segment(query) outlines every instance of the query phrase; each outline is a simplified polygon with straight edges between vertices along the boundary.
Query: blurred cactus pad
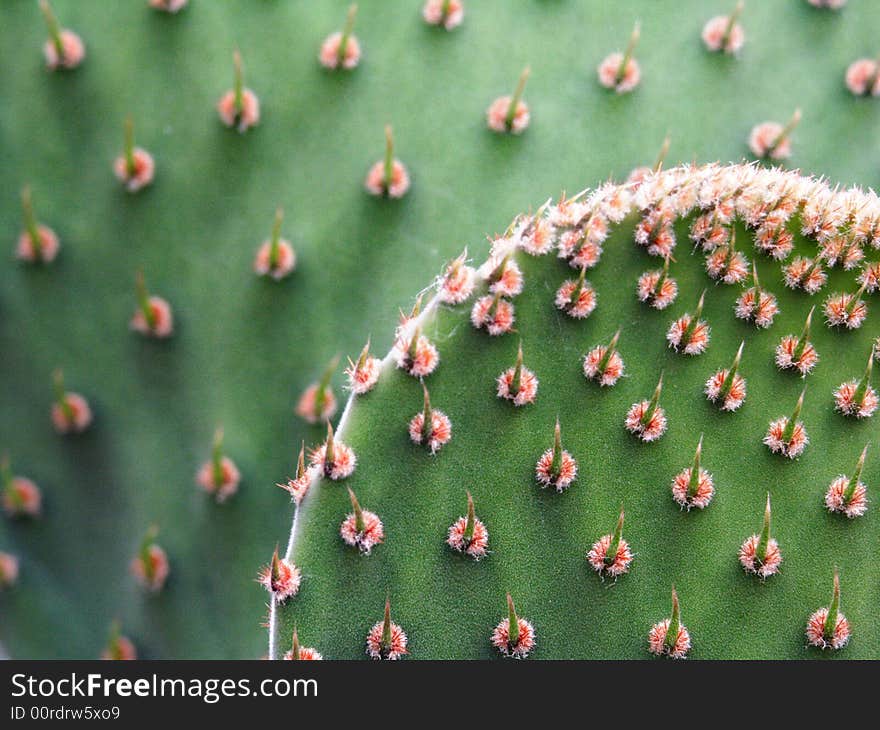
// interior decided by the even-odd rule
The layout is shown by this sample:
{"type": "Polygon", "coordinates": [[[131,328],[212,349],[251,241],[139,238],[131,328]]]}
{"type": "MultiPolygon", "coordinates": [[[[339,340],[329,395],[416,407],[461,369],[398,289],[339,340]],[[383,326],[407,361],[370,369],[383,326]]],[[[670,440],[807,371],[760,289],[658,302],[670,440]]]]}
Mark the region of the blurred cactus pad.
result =
{"type": "MultiPolygon", "coordinates": [[[[78,69],[48,71],[42,54],[48,33],[35,0],[6,0],[0,8],[0,141],[4,158],[0,208],[9,254],[0,276],[0,451],[43,491],[42,516],[0,521],[0,551],[19,558],[18,581],[0,590],[0,641],[6,654],[22,658],[88,658],[100,655],[115,620],[143,658],[278,658],[290,648],[292,633],[330,659],[364,657],[365,638],[390,597],[393,620],[407,633],[410,658],[493,658],[492,628],[507,615],[506,592],[536,631],[533,658],[648,658],[648,630],[670,613],[669,590],[675,584],[695,658],[880,658],[879,522],[874,506],[853,520],[825,509],[825,492],[837,475],[852,475],[865,443],[876,441],[876,418],[851,418],[834,409],[839,384],[861,378],[879,330],[876,293],[861,292],[869,316],[859,329],[826,326],[825,304],[836,293],[854,295],[866,266],[880,259],[870,221],[880,161],[877,99],[855,97],[843,82],[849,63],[878,54],[874,0],[851,0],[839,12],[812,7],[804,0],[751,0],[739,19],[747,40],[737,55],[708,52],[700,37],[706,20],[733,11],[734,0],[465,0],[464,23],[450,32],[423,22],[421,0],[361,0],[354,29],[363,54],[357,69],[330,71],[317,61],[322,40],[345,25],[347,2],[192,1],[176,15],[155,11],[144,1],[53,0],[57,21],[83,38],[86,55],[78,69]],[[783,123],[802,110],[783,166],[805,177],[772,172],[768,163],[719,170],[758,181],[794,249],[780,261],[755,248],[762,219],[753,196],[733,195],[737,249],[749,260],[746,279],[731,286],[708,277],[705,252],[688,237],[703,203],[686,204],[675,182],[707,175],[704,163],[750,160],[749,130],[768,119],[783,123]],[[581,273],[555,250],[572,223],[561,221],[556,202],[653,164],[668,134],[665,171],[619,189],[629,200],[585,278],[597,297],[595,311],[579,320],[553,303],[559,285],[581,273]],[[422,312],[397,333],[407,346],[417,326],[439,351],[439,366],[424,378],[433,408],[448,415],[453,435],[435,454],[411,441],[407,424],[424,409],[422,384],[387,359],[374,389],[348,402],[343,367],[367,342],[380,360],[393,347],[401,309],[408,314],[422,291],[422,312]],[[327,427],[294,414],[298,400],[337,354],[343,358],[328,380],[339,405],[332,422],[359,462],[345,481],[322,479],[316,465],[290,541],[295,506],[277,485],[296,475],[300,443],[319,448],[327,427]],[[668,267],[679,294],[660,312],[635,297],[638,276],[664,264],[633,239],[644,214],[669,203],[676,245],[668,267]],[[782,267],[831,247],[828,236],[804,235],[807,208],[823,195],[847,213],[829,232],[855,264],[821,262],[828,281],[813,295],[786,287],[782,267]],[[515,332],[493,336],[471,324],[471,311],[506,253],[524,274],[524,292],[511,298],[515,332]],[[835,565],[852,639],[839,653],[809,647],[804,629],[811,612],[829,604],[835,565]],[[15,260],[23,187],[30,186],[35,217],[61,239],[57,259],[43,266],[15,260]],[[174,336],[159,340],[131,331],[136,272],[174,308],[174,336]],[[384,126],[390,124],[412,187],[400,200],[371,196],[363,188],[368,169],[385,154],[384,126]],[[260,98],[260,121],[242,134],[220,122],[216,102],[233,84],[233,52],[241,54],[245,85],[260,98]],[[764,581],[743,571],[738,555],[743,540],[760,532],[768,491],[782,569],[764,581]],[[487,130],[486,111],[494,98],[510,93],[527,65],[530,126],[516,136],[487,130]],[[626,575],[602,580],[586,559],[592,543],[613,532],[622,503],[632,560],[626,575]],[[623,95],[599,85],[596,68],[610,52],[623,50],[638,20],[641,82],[623,95]],[[683,510],[672,498],[671,480],[690,465],[702,434],[702,465],[713,476],[715,495],[706,509],[683,510]],[[55,369],[63,370],[64,387],[88,398],[94,422],[81,434],[57,434],[51,415],[55,369]],[[367,556],[342,542],[339,525],[351,510],[347,486],[384,524],[384,540],[367,556]],[[220,426],[223,451],[242,474],[238,491],[220,503],[195,482],[220,426]],[[669,323],[694,309],[703,290],[711,338],[705,353],[690,357],[667,346],[669,323]],[[254,275],[254,255],[283,208],[280,234],[295,250],[297,268],[281,281],[254,275]],[[802,419],[811,441],[796,459],[773,453],[762,442],[771,420],[790,415],[805,385],[802,419]],[[136,145],[153,154],[156,179],[133,194],[113,174],[129,117],[136,145]],[[731,364],[742,341],[746,400],[735,412],[723,412],[703,395],[707,378],[731,364]],[[557,417],[564,447],[578,463],[577,479],[561,494],[536,482],[535,462],[553,443],[557,417]],[[667,432],[645,444],[623,427],[630,405],[651,397],[662,371],[667,432]],[[806,378],[777,368],[773,356],[783,335],[799,335],[814,304],[811,339],[820,361],[806,378]],[[162,591],[146,593],[129,565],[153,524],[171,569],[162,591]],[[464,249],[480,276],[470,300],[452,307],[436,300],[436,278],[464,249]],[[489,534],[487,555],[477,562],[446,545],[448,526],[467,514],[467,491],[489,534]],[[607,388],[584,378],[583,356],[617,332],[626,376],[607,388]],[[255,579],[277,547],[303,574],[299,592],[280,604],[255,579]],[[540,381],[534,403],[518,407],[496,395],[496,377],[515,364],[521,340],[525,364],[540,381]],[[751,262],[780,310],[767,330],[733,316],[735,303],[752,285],[751,262]],[[558,222],[548,256],[532,256],[516,247],[530,214],[558,222]]],[[[862,474],[870,503],[880,491],[880,443],[871,445],[862,474]]]]}

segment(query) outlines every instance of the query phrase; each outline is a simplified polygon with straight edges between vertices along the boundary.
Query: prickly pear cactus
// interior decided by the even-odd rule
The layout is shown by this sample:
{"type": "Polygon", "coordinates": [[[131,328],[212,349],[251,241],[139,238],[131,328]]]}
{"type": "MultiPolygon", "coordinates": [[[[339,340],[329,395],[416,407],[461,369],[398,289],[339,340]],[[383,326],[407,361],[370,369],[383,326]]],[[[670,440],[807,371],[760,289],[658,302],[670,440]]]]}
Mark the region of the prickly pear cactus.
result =
{"type": "Polygon", "coordinates": [[[876,52],[866,3],[853,0],[839,12],[786,0],[710,9],[702,2],[601,3],[467,2],[461,26],[430,27],[418,2],[362,2],[351,27],[344,3],[274,4],[192,2],[173,14],[140,3],[52,2],[48,34],[36,2],[5,3],[0,114],[8,161],[0,207],[16,260],[0,274],[4,520],[0,527],[0,639],[6,652],[21,657],[248,657],[269,654],[333,658],[638,657],[650,655],[769,658],[828,656],[880,657],[873,551],[879,537],[870,502],[878,471],[870,447],[874,425],[866,366],[876,336],[872,276],[876,275],[876,158],[869,144],[876,122],[875,71],[847,66],[876,52]],[[679,166],[675,160],[738,160],[755,153],[771,159],[760,166],[679,166]],[[671,137],[664,162],[626,181],[632,167],[652,163],[665,135],[671,137]],[[329,362],[350,355],[351,380],[329,362]],[[65,46],[64,28],[75,30],[84,45],[65,46]],[[770,161],[804,173],[772,171],[770,161]]]}
{"type": "Polygon", "coordinates": [[[409,632],[410,652],[434,657],[475,658],[491,656],[490,630],[506,613],[504,597],[509,591],[535,631],[535,657],[635,657],[645,654],[648,627],[666,615],[670,585],[676,586],[694,657],[803,657],[814,655],[804,635],[807,616],[830,594],[835,565],[849,578],[848,630],[858,631],[849,655],[875,655],[878,637],[869,609],[876,570],[866,558],[877,536],[865,509],[863,486],[874,472],[862,451],[872,434],[877,398],[870,379],[876,333],[867,316],[877,266],[869,261],[880,232],[880,209],[876,195],[859,190],[833,191],[826,183],[776,169],[742,165],[674,168],[619,185],[608,184],[516,218],[476,271],[457,258],[437,281],[418,314],[405,316],[373,389],[352,396],[327,449],[319,447],[294,491],[296,510],[288,556],[307,576],[301,595],[272,605],[272,653],[286,652],[293,626],[320,637],[325,653],[350,658],[362,653],[362,636],[389,595],[399,626],[409,632]],[[842,245],[860,264],[829,263],[842,245]],[[335,474],[336,461],[354,462],[357,467],[335,474]],[[823,280],[818,292],[803,291],[813,278],[823,280]]]}

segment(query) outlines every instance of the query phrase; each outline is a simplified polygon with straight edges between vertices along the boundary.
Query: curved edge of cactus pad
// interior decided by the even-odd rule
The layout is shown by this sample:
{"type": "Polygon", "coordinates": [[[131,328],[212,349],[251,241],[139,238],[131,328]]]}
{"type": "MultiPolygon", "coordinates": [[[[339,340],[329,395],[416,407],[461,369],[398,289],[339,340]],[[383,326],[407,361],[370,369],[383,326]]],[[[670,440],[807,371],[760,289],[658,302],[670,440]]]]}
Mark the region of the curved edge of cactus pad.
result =
{"type": "MultiPolygon", "coordinates": [[[[370,358],[375,377],[350,394],[336,429],[299,468],[288,547],[267,569],[269,658],[287,655],[293,633],[332,659],[388,655],[391,625],[410,634],[396,655],[430,658],[486,658],[503,654],[551,658],[627,658],[659,654],[719,658],[798,658],[832,654],[833,636],[811,636],[808,618],[828,601],[838,565],[847,614],[848,657],[880,655],[880,630],[871,619],[880,573],[869,556],[878,534],[872,515],[837,514],[825,491],[839,474],[850,474],[872,433],[870,367],[878,338],[862,325],[880,270],[864,253],[880,247],[880,198],[872,191],[833,187],[827,181],[754,164],[707,165],[636,171],[624,184],[608,183],[517,217],[475,270],[461,256],[420,296],[411,314],[401,316],[393,348],[380,362],[365,352],[347,371],[351,381],[370,358]],[[357,500],[385,520],[385,534],[367,545],[340,538],[340,521],[364,517],[357,500]],[[490,535],[486,551],[458,554],[448,544],[457,519],[473,534],[474,506],[490,535]],[[505,371],[521,389],[523,371],[535,376],[541,392],[520,404],[499,397],[505,371]],[[424,424],[441,410],[451,417],[452,435],[424,449],[432,433],[424,424]],[[437,375],[413,365],[421,342],[442,352],[437,375]],[[824,359],[817,373],[797,369],[805,349],[814,347],[824,359]],[[507,633],[513,619],[528,632],[529,646],[521,652],[507,633]],[[286,593],[272,580],[281,568],[296,571],[296,587],[286,593]],[[613,545],[623,551],[616,569],[593,554],[613,545]],[[655,637],[668,632],[670,614],[686,647],[655,637]],[[340,449],[347,449],[348,469],[332,470],[340,449]],[[370,634],[380,632],[380,651],[371,651],[370,634]],[[808,314],[815,303],[817,317],[810,335],[808,314]],[[660,291],[668,280],[674,288],[665,302],[660,291]],[[395,623],[382,614],[388,598],[395,623]],[[615,264],[599,264],[604,248],[615,264]],[[699,267],[683,260],[702,253],[699,267]],[[571,480],[561,473],[571,456],[571,480]],[[788,361],[779,354],[789,339],[788,361]],[[618,372],[608,369],[619,352],[618,372]]],[[[852,480],[859,487],[865,453],[852,480]]]]}

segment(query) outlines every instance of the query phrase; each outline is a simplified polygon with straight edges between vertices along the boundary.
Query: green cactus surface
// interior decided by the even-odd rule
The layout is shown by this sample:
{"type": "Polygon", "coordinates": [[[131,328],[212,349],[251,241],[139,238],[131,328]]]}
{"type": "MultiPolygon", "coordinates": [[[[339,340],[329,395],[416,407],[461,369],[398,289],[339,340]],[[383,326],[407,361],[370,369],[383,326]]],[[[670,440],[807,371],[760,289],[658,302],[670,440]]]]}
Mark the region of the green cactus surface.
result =
{"type": "MultiPolygon", "coordinates": [[[[737,242],[782,310],[767,331],[733,318],[733,304],[746,287],[713,283],[687,237],[692,217],[676,224],[678,243],[670,269],[680,288],[676,301],[659,313],[635,299],[636,278],[663,263],[632,243],[636,214],[613,227],[600,263],[585,274],[599,296],[595,313],[578,322],[553,307],[554,291],[578,272],[556,258],[515,254],[527,284],[515,300],[517,332],[491,338],[468,321],[473,302],[435,308],[424,291],[423,332],[441,352],[439,368],[425,379],[433,406],[450,416],[453,437],[435,456],[410,441],[406,423],[424,407],[420,382],[387,363],[375,389],[351,402],[337,435],[357,453],[358,467],[346,481],[316,480],[301,506],[290,545],[293,505],[275,484],[295,475],[299,445],[318,446],[327,428],[294,415],[299,396],[337,354],[355,359],[368,338],[381,359],[393,344],[398,317],[464,247],[476,267],[516,215],[653,163],[666,134],[672,139],[665,165],[746,159],[752,125],[803,112],[786,166],[848,187],[877,185],[877,99],[852,97],[842,81],[849,62],[877,54],[870,0],[851,0],[840,13],[812,8],[802,0],[750,2],[741,15],[747,43],[737,57],[708,53],[699,38],[706,19],[732,10],[733,1],[649,0],[628,3],[470,0],[462,26],[450,32],[423,23],[419,0],[362,0],[355,27],[364,58],[353,72],[327,72],[316,60],[322,39],[344,25],[347,2],[193,1],[176,16],[155,12],[145,2],[53,1],[60,24],[81,34],[88,52],[80,68],[49,73],[41,55],[47,33],[36,1],[11,0],[0,7],[0,142],[4,155],[0,210],[10,254],[0,273],[0,451],[43,491],[41,518],[0,520],[0,548],[21,560],[17,584],[0,592],[0,644],[13,657],[86,658],[100,655],[114,619],[145,658],[252,658],[270,654],[287,652],[293,632],[329,659],[364,657],[364,639],[390,597],[392,618],[408,635],[411,658],[497,657],[488,637],[507,612],[507,592],[538,633],[534,658],[645,658],[649,627],[670,614],[669,589],[675,583],[695,658],[803,658],[833,655],[806,646],[806,618],[829,602],[835,565],[852,637],[840,658],[880,658],[876,549],[880,535],[873,506],[857,520],[826,512],[822,496],[835,476],[851,473],[877,422],[836,414],[832,394],[841,381],[860,378],[878,331],[875,310],[858,331],[827,328],[821,305],[833,292],[854,292],[857,272],[831,268],[827,285],[813,296],[784,287],[780,264],[754,251],[753,232],[738,223],[737,242]],[[61,237],[56,261],[36,266],[13,260],[24,185],[30,185],[36,217],[61,237]],[[261,123],[243,134],[222,126],[214,106],[233,83],[233,50],[242,52],[245,84],[261,98],[261,123]],[[169,340],[147,339],[130,330],[137,273],[174,307],[175,333],[169,340]],[[384,155],[384,125],[393,125],[396,155],[409,169],[413,188],[400,200],[372,198],[362,188],[367,169],[384,155]],[[738,565],[739,544],[760,530],[768,491],[783,563],[764,583],[738,565]],[[194,483],[217,429],[243,477],[238,492],[220,505],[194,483]],[[608,52],[623,49],[637,19],[642,84],[619,96],[597,84],[595,67],[608,52]],[[622,503],[633,563],[619,580],[599,579],[584,557],[594,541],[614,530],[622,503]],[[254,275],[252,261],[280,206],[285,211],[281,234],[296,250],[297,270],[279,283],[254,275]],[[662,370],[669,430],[657,443],[641,444],[622,427],[628,406],[651,395],[662,370]],[[494,98],[511,92],[526,65],[531,124],[521,136],[487,131],[484,112],[494,98]],[[57,435],[50,418],[55,370],[91,403],[95,423],[83,434],[57,435]],[[716,495],[706,510],[681,511],[670,495],[671,478],[690,465],[702,434],[702,465],[714,475],[716,495]],[[156,158],[156,180],[138,193],[127,193],[112,173],[130,114],[136,143],[156,158]],[[760,442],[771,419],[790,414],[805,384],[803,419],[812,442],[795,461],[773,454],[760,442]],[[338,526],[350,509],[347,487],[384,522],[386,539],[367,556],[342,544],[338,526]],[[712,342],[704,354],[689,358],[666,347],[668,323],[694,308],[703,289],[712,342]],[[534,462],[551,445],[558,416],[564,446],[579,463],[578,479],[562,494],[538,488],[534,462]],[[772,354],[782,335],[799,334],[814,303],[812,338],[821,360],[805,379],[775,368],[772,354]],[[151,524],[170,561],[169,581],[155,596],[140,590],[128,568],[151,524]],[[742,340],[746,401],[735,413],[722,413],[701,394],[708,376],[731,363],[742,340]],[[448,526],[466,513],[468,490],[489,533],[489,555],[476,563],[444,543],[448,526]],[[303,571],[300,592],[277,607],[255,579],[277,545],[303,571]],[[585,380],[582,355],[618,331],[627,376],[609,389],[585,380]],[[495,377],[514,364],[521,339],[525,364],[541,380],[535,403],[519,408],[495,396],[495,377]]],[[[862,475],[871,502],[880,473],[872,445],[862,475]]],[[[816,243],[796,233],[794,254],[815,255],[816,243]]],[[[343,365],[329,380],[343,412],[343,365]]]]}
{"type": "MultiPolygon", "coordinates": [[[[600,263],[588,275],[599,302],[587,320],[576,320],[553,306],[556,289],[576,273],[552,253],[539,259],[516,252],[526,285],[515,299],[515,332],[493,337],[469,322],[474,299],[487,293],[485,282],[467,303],[452,307],[441,304],[425,313],[420,327],[441,353],[439,365],[426,379],[433,405],[452,420],[452,439],[435,454],[410,442],[406,424],[423,406],[419,382],[389,362],[374,391],[355,398],[337,435],[357,453],[358,467],[344,483],[383,521],[385,541],[366,556],[342,544],[338,525],[350,510],[347,490],[335,481],[318,479],[300,507],[291,557],[305,575],[302,593],[278,609],[274,637],[286,651],[293,625],[320,628],[314,640],[328,655],[349,658],[363,654],[362,635],[379,616],[386,592],[392,597],[397,623],[410,632],[411,654],[447,658],[484,658],[494,655],[488,640],[491,627],[505,615],[504,594],[510,591],[539,634],[535,656],[562,658],[644,657],[648,627],[668,614],[669,586],[676,584],[697,658],[798,658],[818,655],[804,640],[805,620],[814,608],[827,604],[834,565],[849,577],[847,616],[859,632],[846,656],[875,657],[880,637],[871,618],[878,574],[868,557],[878,537],[870,515],[853,520],[825,511],[824,493],[838,473],[853,474],[863,446],[876,430],[871,419],[854,420],[836,412],[832,393],[843,380],[861,379],[875,336],[869,323],[854,332],[830,329],[817,317],[810,337],[822,359],[806,380],[776,367],[773,355],[782,335],[801,332],[808,311],[834,291],[854,289],[852,272],[834,270],[822,292],[811,296],[784,288],[779,263],[743,247],[757,262],[761,285],[778,296],[780,312],[766,331],[734,318],[734,303],[746,288],[712,283],[701,266],[704,255],[688,253],[688,225],[676,225],[680,261],[670,269],[680,288],[676,301],[660,313],[637,301],[634,284],[643,271],[657,268],[657,260],[634,247],[632,215],[609,237],[600,263]],[[745,573],[736,558],[741,542],[761,530],[767,492],[773,497],[773,529],[784,558],[779,574],[763,580],[745,573]],[[613,531],[621,503],[627,511],[623,535],[634,554],[630,572],[618,579],[600,579],[585,561],[592,542],[613,531]],[[708,286],[703,316],[713,329],[707,352],[693,357],[671,351],[664,335],[670,323],[693,307],[708,286]],[[563,447],[578,461],[578,479],[563,493],[541,488],[534,477],[537,458],[552,445],[555,418],[562,424],[563,447]],[[690,465],[702,435],[702,465],[714,476],[715,497],[706,509],[683,510],[671,497],[672,477],[690,465]],[[770,421],[791,414],[805,383],[808,392],[801,415],[811,442],[794,461],[772,453],[762,442],[770,421]],[[643,443],[624,428],[624,418],[632,403],[650,398],[662,370],[668,430],[656,443],[643,443]],[[473,494],[477,515],[489,530],[489,555],[476,563],[445,545],[448,526],[466,513],[466,489],[473,494]],[[707,379],[721,368],[729,368],[742,341],[746,342],[739,372],[747,381],[746,401],[734,412],[723,412],[703,395],[707,379]],[[610,388],[584,378],[583,355],[596,345],[607,344],[618,328],[626,375],[610,388]],[[496,395],[496,377],[515,363],[521,338],[525,364],[539,379],[536,402],[518,408],[496,395]]],[[[799,236],[793,255],[815,253],[816,245],[799,236]]],[[[752,234],[739,227],[738,241],[747,241],[752,234]]],[[[869,463],[862,480],[877,472],[869,463]]]]}

